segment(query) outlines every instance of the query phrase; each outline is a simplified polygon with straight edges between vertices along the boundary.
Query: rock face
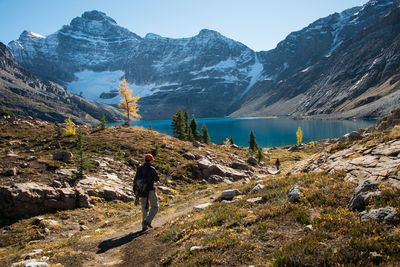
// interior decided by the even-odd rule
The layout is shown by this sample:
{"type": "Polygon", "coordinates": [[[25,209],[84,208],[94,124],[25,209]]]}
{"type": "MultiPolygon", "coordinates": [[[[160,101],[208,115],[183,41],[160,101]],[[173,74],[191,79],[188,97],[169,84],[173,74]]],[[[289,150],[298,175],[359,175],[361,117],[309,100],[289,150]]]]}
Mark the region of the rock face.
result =
{"type": "Polygon", "coordinates": [[[394,105],[380,99],[397,90],[397,86],[391,92],[380,90],[364,94],[368,88],[381,85],[392,78],[398,67],[396,15],[386,16],[399,5],[399,0],[371,0],[363,6],[349,9],[318,20],[301,30],[290,34],[271,51],[254,52],[243,44],[227,38],[215,31],[204,29],[197,35],[190,38],[175,39],[162,37],[155,34],[148,34],[143,38],[118,25],[113,19],[98,11],[85,12],[55,33],[46,37],[27,31],[23,32],[18,40],[10,42],[9,46],[19,63],[39,76],[66,85],[74,92],[87,98],[115,104],[118,99],[115,89],[119,85],[110,86],[105,83],[95,88],[89,88],[82,86],[86,81],[105,80],[118,80],[124,75],[133,87],[139,88],[141,110],[143,119],[170,118],[176,111],[176,105],[187,105],[188,111],[200,117],[214,117],[228,115],[263,115],[322,114],[352,110],[374,102],[378,103],[375,110],[385,110],[394,105]],[[345,103],[345,99],[351,99],[350,103],[345,103]],[[186,99],[193,99],[188,105],[186,99]]]}
{"type": "Polygon", "coordinates": [[[116,108],[85,99],[76,95],[72,95],[65,87],[50,81],[40,79],[20,66],[14,59],[11,53],[4,44],[0,43],[0,106],[7,109],[20,116],[30,116],[48,121],[64,121],[69,115],[73,121],[79,123],[93,123],[95,118],[100,120],[104,114],[108,121],[116,121],[125,119],[123,114],[116,108]]]}
{"type": "Polygon", "coordinates": [[[74,188],[56,188],[41,184],[35,183],[18,183],[10,187],[0,187],[0,212],[3,218],[9,218],[28,217],[61,209],[87,208],[90,207],[88,195],[83,190],[74,188]]]}

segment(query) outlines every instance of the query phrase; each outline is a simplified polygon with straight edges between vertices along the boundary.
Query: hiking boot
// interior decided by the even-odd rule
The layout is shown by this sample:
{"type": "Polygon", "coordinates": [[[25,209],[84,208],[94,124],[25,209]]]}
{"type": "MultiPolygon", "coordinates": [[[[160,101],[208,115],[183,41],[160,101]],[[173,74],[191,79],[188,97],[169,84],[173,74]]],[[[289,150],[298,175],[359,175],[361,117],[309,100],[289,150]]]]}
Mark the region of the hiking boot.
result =
{"type": "Polygon", "coordinates": [[[143,232],[147,230],[148,229],[147,224],[148,223],[144,223],[142,226],[142,230],[143,232]]]}

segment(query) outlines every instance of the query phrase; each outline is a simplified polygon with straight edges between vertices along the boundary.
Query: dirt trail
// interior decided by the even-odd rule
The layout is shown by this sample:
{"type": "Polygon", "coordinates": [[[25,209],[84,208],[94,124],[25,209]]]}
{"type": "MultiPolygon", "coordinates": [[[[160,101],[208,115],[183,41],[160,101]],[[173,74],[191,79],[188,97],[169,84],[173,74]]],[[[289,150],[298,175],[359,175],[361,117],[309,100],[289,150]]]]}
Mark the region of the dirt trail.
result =
{"type": "Polygon", "coordinates": [[[193,200],[178,207],[169,209],[163,213],[157,214],[152,224],[154,228],[142,233],[141,230],[141,223],[137,223],[130,229],[112,234],[108,236],[104,236],[100,239],[87,241],[80,241],[76,246],[75,256],[69,257],[62,262],[65,266],[81,266],[85,267],[104,266],[155,266],[159,265],[161,259],[169,249],[169,245],[161,242],[156,239],[156,235],[165,224],[191,211],[195,206],[209,202],[216,198],[219,193],[216,193],[205,198],[197,199],[193,200]]]}

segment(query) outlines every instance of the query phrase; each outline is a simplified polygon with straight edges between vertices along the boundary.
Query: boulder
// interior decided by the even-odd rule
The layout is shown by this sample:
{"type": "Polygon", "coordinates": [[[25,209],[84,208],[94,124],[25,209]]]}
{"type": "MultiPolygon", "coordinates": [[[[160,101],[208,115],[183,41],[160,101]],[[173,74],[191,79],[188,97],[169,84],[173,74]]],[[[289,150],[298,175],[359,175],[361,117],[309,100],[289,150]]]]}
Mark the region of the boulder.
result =
{"type": "Polygon", "coordinates": [[[61,147],[61,145],[59,141],[57,140],[55,140],[51,142],[49,146],[50,151],[51,150],[60,149],[61,147]]]}
{"type": "Polygon", "coordinates": [[[241,192],[237,189],[227,189],[229,190],[224,190],[221,195],[221,199],[226,200],[231,200],[236,196],[241,194],[241,192]]]}
{"type": "Polygon", "coordinates": [[[140,165],[139,161],[136,160],[132,158],[128,160],[128,164],[133,167],[139,166],[140,165]]]}
{"type": "Polygon", "coordinates": [[[203,144],[198,141],[193,141],[193,143],[192,143],[194,147],[204,147],[204,144],[203,144]]]}
{"type": "Polygon", "coordinates": [[[245,170],[252,170],[254,169],[243,161],[235,160],[235,161],[231,163],[230,167],[234,169],[245,170]]]}
{"type": "Polygon", "coordinates": [[[211,184],[215,184],[224,182],[225,178],[222,177],[218,175],[212,175],[208,178],[207,182],[211,184]]]}
{"type": "Polygon", "coordinates": [[[249,176],[233,169],[229,167],[223,165],[210,162],[208,159],[203,158],[199,160],[197,164],[193,166],[193,174],[195,177],[208,180],[212,175],[217,175],[223,177],[228,177],[234,180],[244,179],[245,178],[249,176]]]}
{"type": "Polygon", "coordinates": [[[253,157],[249,157],[247,160],[247,163],[252,164],[250,165],[256,166],[258,164],[258,160],[257,159],[253,157]]]}
{"type": "Polygon", "coordinates": [[[289,146],[289,148],[287,150],[291,152],[299,151],[299,147],[296,145],[291,145],[293,146],[289,146]]]}
{"type": "Polygon", "coordinates": [[[27,161],[32,161],[37,160],[37,157],[35,156],[29,155],[31,156],[28,156],[24,159],[27,161]]]}
{"type": "Polygon", "coordinates": [[[250,194],[254,194],[258,192],[265,187],[261,184],[257,184],[250,192],[250,194]]]}
{"type": "Polygon", "coordinates": [[[394,208],[389,206],[385,207],[386,208],[373,209],[369,211],[364,211],[360,213],[360,217],[361,221],[369,221],[374,220],[380,222],[384,221],[387,222],[393,222],[395,218],[396,214],[396,212],[394,208]]]}
{"type": "Polygon", "coordinates": [[[72,160],[73,154],[71,152],[67,151],[62,151],[60,152],[54,152],[53,155],[53,160],[56,160],[61,161],[66,163],[70,163],[71,158],[72,160]]]}
{"type": "Polygon", "coordinates": [[[189,152],[185,152],[187,153],[183,154],[184,155],[182,156],[188,160],[195,160],[196,157],[191,153],[189,152]]]}
{"type": "Polygon", "coordinates": [[[370,180],[366,180],[363,184],[360,185],[356,188],[354,193],[347,206],[351,209],[360,211],[364,210],[367,205],[368,205],[371,198],[375,196],[379,196],[381,192],[369,192],[369,191],[377,189],[379,184],[378,182],[370,180]]]}
{"type": "Polygon", "coordinates": [[[48,264],[45,262],[39,262],[34,259],[29,259],[31,260],[19,261],[21,262],[12,263],[11,267],[48,267],[48,264]]]}
{"type": "Polygon", "coordinates": [[[301,191],[296,185],[294,186],[288,191],[287,195],[289,202],[293,202],[291,203],[298,202],[300,200],[301,192],[301,191]]]}
{"type": "Polygon", "coordinates": [[[257,197],[255,198],[248,199],[245,201],[252,203],[258,203],[262,202],[262,197],[257,197]]]}
{"type": "Polygon", "coordinates": [[[17,174],[17,168],[14,167],[9,169],[3,174],[6,176],[16,176],[17,174]]]}
{"type": "Polygon", "coordinates": [[[166,194],[173,194],[175,190],[172,189],[165,186],[157,186],[157,190],[158,189],[162,192],[166,194]]]}
{"type": "Polygon", "coordinates": [[[362,135],[358,132],[356,131],[354,131],[349,133],[345,135],[344,134],[344,138],[349,141],[353,141],[362,139],[362,135]]]}
{"type": "Polygon", "coordinates": [[[208,202],[208,203],[201,204],[194,207],[195,210],[199,210],[204,209],[212,205],[212,204],[208,202]]]}

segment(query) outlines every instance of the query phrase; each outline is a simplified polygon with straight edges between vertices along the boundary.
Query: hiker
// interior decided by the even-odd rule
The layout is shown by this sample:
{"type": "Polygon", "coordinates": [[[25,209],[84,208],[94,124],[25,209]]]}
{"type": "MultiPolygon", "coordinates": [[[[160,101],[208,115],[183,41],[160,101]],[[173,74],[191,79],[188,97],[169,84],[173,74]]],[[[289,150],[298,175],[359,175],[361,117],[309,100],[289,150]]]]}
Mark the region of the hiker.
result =
{"type": "Polygon", "coordinates": [[[158,174],[153,166],[151,166],[151,162],[155,158],[150,154],[145,154],[145,163],[138,167],[134,180],[134,191],[136,199],[135,204],[138,204],[140,199],[142,214],[142,231],[148,230],[148,227],[152,228],[151,223],[157,212],[159,207],[158,200],[154,185],[154,182],[158,182],[159,180],[158,174]]]}
{"type": "Polygon", "coordinates": [[[276,168],[278,170],[279,170],[280,164],[279,158],[277,158],[275,162],[276,168]]]}

